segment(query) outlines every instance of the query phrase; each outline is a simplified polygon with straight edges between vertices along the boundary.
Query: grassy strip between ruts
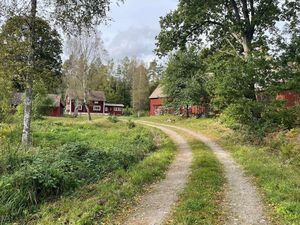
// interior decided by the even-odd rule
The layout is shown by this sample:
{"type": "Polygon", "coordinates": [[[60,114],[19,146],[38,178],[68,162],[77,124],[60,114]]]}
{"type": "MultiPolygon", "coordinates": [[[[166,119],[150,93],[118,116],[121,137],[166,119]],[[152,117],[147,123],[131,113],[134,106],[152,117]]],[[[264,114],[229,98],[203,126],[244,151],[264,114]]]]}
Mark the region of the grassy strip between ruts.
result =
{"type": "Polygon", "coordinates": [[[172,122],[171,124],[189,128],[200,132],[213,139],[221,145],[225,149],[230,151],[235,159],[243,166],[247,173],[249,175],[254,178],[254,180],[260,191],[263,194],[266,205],[269,205],[269,211],[271,218],[273,224],[279,224],[300,225],[300,171],[298,167],[290,163],[271,151],[269,146],[264,146],[252,145],[248,143],[243,143],[240,139],[239,134],[229,129],[224,128],[221,124],[212,119],[179,119],[175,117],[165,116],[167,117],[143,118],[143,119],[157,122],[170,124],[167,120],[172,122]]]}
{"type": "Polygon", "coordinates": [[[174,213],[173,214],[168,222],[169,225],[181,224],[188,225],[206,224],[213,225],[222,224],[223,217],[222,210],[222,206],[221,202],[223,198],[225,180],[222,167],[210,149],[199,141],[194,140],[190,140],[190,144],[193,152],[193,158],[192,171],[187,186],[181,195],[179,201],[174,209],[174,213]]]}
{"type": "MultiPolygon", "coordinates": [[[[112,174],[110,177],[97,183],[83,187],[71,196],[66,196],[55,202],[46,204],[40,209],[38,213],[33,216],[25,222],[26,224],[44,224],[42,225],[65,224],[117,224],[115,215],[120,213],[120,211],[126,211],[135,200],[139,193],[143,192],[148,184],[152,183],[163,177],[168,167],[175,157],[176,149],[175,145],[168,139],[164,137],[159,151],[153,153],[142,161],[126,170],[121,169],[112,174]]],[[[24,221],[20,221],[20,225],[24,223],[24,221]]]]}

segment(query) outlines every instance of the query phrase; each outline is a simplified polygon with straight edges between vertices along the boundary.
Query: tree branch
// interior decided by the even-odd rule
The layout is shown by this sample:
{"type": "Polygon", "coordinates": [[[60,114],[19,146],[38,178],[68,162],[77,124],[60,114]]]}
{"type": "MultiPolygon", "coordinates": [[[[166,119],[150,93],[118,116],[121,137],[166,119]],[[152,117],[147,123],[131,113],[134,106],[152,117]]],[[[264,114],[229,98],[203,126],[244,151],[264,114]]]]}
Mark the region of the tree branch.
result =
{"type": "Polygon", "coordinates": [[[236,0],[230,0],[232,6],[234,10],[236,18],[238,21],[239,22],[241,22],[241,17],[240,16],[238,7],[236,2],[234,1],[236,0]]]}

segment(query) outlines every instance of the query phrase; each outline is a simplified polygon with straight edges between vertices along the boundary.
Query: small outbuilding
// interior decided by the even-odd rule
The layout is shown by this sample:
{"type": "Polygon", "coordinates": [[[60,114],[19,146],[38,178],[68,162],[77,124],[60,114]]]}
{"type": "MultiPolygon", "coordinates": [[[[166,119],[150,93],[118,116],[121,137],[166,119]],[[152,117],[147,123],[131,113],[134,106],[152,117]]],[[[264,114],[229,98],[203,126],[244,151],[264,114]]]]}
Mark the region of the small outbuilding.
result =
{"type": "Polygon", "coordinates": [[[161,85],[159,85],[153,92],[150,96],[150,116],[160,115],[163,114],[163,106],[165,99],[166,101],[167,96],[163,91],[163,86],[161,85]]]}
{"type": "Polygon", "coordinates": [[[61,95],[52,94],[48,94],[47,97],[52,100],[53,104],[53,106],[50,111],[48,115],[52,117],[62,117],[63,115],[65,106],[62,100],[62,99],[61,95]]]}
{"type": "Polygon", "coordinates": [[[105,113],[111,115],[119,116],[123,115],[123,113],[124,105],[122,104],[115,104],[105,103],[105,113]]]}

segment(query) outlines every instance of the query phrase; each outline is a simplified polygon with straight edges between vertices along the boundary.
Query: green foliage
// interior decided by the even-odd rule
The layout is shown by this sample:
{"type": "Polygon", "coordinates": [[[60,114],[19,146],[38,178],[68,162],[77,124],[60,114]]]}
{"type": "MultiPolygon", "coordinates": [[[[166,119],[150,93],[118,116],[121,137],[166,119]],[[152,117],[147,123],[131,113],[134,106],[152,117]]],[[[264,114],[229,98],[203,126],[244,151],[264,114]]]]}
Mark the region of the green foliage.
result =
{"type": "Polygon", "coordinates": [[[116,116],[110,116],[106,119],[112,123],[116,123],[120,121],[119,120],[116,116]]]}
{"type": "Polygon", "coordinates": [[[6,62],[3,66],[4,71],[7,78],[15,81],[15,86],[22,89],[25,88],[26,81],[29,77],[37,82],[42,82],[45,87],[54,90],[53,86],[59,83],[61,72],[61,60],[62,46],[60,37],[56,30],[52,30],[47,22],[41,18],[37,18],[36,27],[37,29],[36,38],[41,41],[35,44],[34,56],[35,58],[35,66],[33,67],[28,64],[28,56],[31,51],[31,36],[30,29],[28,25],[28,18],[24,17],[16,17],[18,16],[8,19],[2,28],[0,36],[1,47],[1,51],[5,53],[0,55],[1,62],[6,62]]]}
{"type": "MultiPolygon", "coordinates": [[[[92,147],[91,143],[81,141],[79,136],[74,138],[78,141],[69,141],[65,144],[61,144],[56,146],[54,141],[49,138],[47,147],[30,149],[27,152],[22,149],[13,148],[13,145],[8,148],[1,149],[0,168],[1,172],[0,185],[1,192],[0,203],[0,222],[5,223],[21,216],[26,216],[34,209],[50,199],[54,199],[59,196],[65,193],[72,192],[80,186],[100,180],[116,170],[121,169],[126,170],[155,150],[156,146],[150,133],[142,129],[135,130],[130,135],[119,140],[121,130],[128,132],[128,128],[123,125],[113,125],[119,127],[102,137],[103,141],[102,148],[92,147]]],[[[98,126],[78,125],[84,129],[91,130],[91,127],[98,135],[91,135],[92,139],[99,140],[98,126]]],[[[49,128],[46,128],[54,131],[57,140],[61,138],[55,129],[62,126],[63,122],[53,123],[49,128]]],[[[72,130],[78,129],[77,124],[70,127],[64,127],[65,131],[64,136],[72,136],[72,130]]],[[[40,121],[40,129],[45,126],[45,121],[40,121]]]]}
{"type": "Polygon", "coordinates": [[[162,178],[165,172],[172,161],[174,159],[176,147],[172,142],[163,135],[161,137],[160,147],[159,151],[155,152],[148,156],[142,161],[132,166],[128,170],[120,169],[117,170],[107,178],[101,181],[81,188],[76,192],[70,196],[65,196],[57,201],[44,205],[38,213],[32,217],[29,217],[30,222],[34,221],[34,223],[49,225],[65,223],[88,224],[99,224],[100,221],[105,224],[118,224],[123,223],[122,219],[115,215],[120,215],[121,210],[125,217],[127,213],[127,207],[135,203],[137,194],[145,193],[148,185],[162,178]]]}
{"type": "Polygon", "coordinates": [[[136,125],[132,120],[128,120],[127,124],[129,129],[132,129],[136,127],[136,125]]]}
{"type": "Polygon", "coordinates": [[[206,85],[207,75],[205,72],[205,67],[204,60],[194,48],[192,48],[186,51],[179,51],[171,57],[164,74],[163,80],[163,84],[164,92],[168,97],[167,102],[176,108],[190,106],[194,104],[199,105],[203,103],[207,103],[209,98],[206,89],[206,85]]]}
{"type": "Polygon", "coordinates": [[[237,102],[229,105],[223,112],[220,117],[220,120],[228,127],[234,129],[238,129],[246,131],[255,138],[259,138],[262,139],[269,133],[280,130],[290,129],[300,124],[297,123],[299,116],[296,109],[300,106],[296,106],[293,108],[283,108],[281,102],[274,102],[267,104],[261,103],[254,101],[245,100],[243,101],[237,102]]]}
{"type": "Polygon", "coordinates": [[[128,107],[126,107],[123,111],[123,115],[126,116],[132,116],[134,113],[133,109],[128,107]]]}
{"type": "MultiPolygon", "coordinates": [[[[160,24],[162,29],[157,38],[157,52],[161,55],[165,55],[173,50],[180,48],[182,49],[191,44],[199,45],[204,40],[210,42],[214,48],[218,48],[226,46],[230,48],[234,48],[236,52],[244,52],[246,54],[257,46],[261,46],[261,42],[265,40],[264,32],[271,28],[274,28],[275,24],[283,13],[280,9],[281,4],[277,1],[261,1],[257,0],[251,1],[246,0],[239,2],[235,0],[227,2],[223,1],[189,0],[191,1],[180,0],[177,9],[171,12],[161,19],[160,24]]],[[[286,7],[286,3],[283,3],[282,8],[286,7]]]]}

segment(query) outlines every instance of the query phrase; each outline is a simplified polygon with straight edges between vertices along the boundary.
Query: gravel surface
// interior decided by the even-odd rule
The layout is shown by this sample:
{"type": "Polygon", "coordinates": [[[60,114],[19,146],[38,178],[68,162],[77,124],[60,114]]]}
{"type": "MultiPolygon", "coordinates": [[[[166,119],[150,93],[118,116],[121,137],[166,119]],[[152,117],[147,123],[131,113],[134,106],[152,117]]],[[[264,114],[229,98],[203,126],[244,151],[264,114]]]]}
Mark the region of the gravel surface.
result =
{"type": "Polygon", "coordinates": [[[179,150],[174,162],[171,165],[169,169],[166,174],[166,178],[160,182],[152,186],[150,192],[144,196],[142,198],[138,206],[134,210],[128,219],[122,224],[129,225],[154,225],[163,224],[168,217],[171,211],[172,207],[176,202],[178,200],[178,196],[184,188],[186,184],[188,177],[190,173],[190,168],[192,161],[192,154],[191,149],[186,140],[181,136],[174,131],[161,126],[157,125],[150,124],[145,122],[143,124],[154,127],[160,129],[170,137],[177,145],[179,150]]]}
{"type": "MultiPolygon", "coordinates": [[[[201,134],[197,132],[192,131],[188,129],[170,125],[163,125],[164,127],[173,128],[182,131],[186,134],[190,135],[196,138],[211,148],[222,165],[223,165],[227,182],[227,187],[225,195],[224,206],[224,211],[227,216],[227,220],[226,225],[265,225],[270,224],[267,220],[266,216],[264,212],[264,207],[260,197],[255,187],[250,180],[245,174],[244,172],[231,156],[230,153],[224,150],[217,144],[208,138],[201,134]]],[[[150,124],[156,124],[155,122],[150,124]]]]}

